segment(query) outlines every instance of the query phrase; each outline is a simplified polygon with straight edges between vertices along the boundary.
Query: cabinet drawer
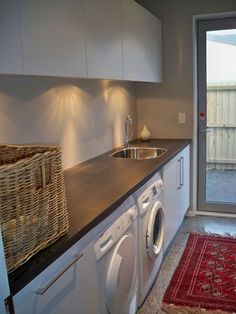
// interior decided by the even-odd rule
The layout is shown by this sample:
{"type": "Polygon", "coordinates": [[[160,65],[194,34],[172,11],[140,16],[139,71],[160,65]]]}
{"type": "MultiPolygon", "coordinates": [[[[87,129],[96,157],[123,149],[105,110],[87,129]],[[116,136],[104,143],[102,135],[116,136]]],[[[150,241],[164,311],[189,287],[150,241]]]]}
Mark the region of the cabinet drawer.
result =
{"type": "Polygon", "coordinates": [[[82,313],[97,313],[97,301],[96,278],[95,262],[93,245],[89,244],[84,250],[78,251],[75,244],[51,265],[23,289],[14,297],[14,302],[16,314],[50,314],[67,313],[74,314],[78,314],[78,307],[82,313]]]}

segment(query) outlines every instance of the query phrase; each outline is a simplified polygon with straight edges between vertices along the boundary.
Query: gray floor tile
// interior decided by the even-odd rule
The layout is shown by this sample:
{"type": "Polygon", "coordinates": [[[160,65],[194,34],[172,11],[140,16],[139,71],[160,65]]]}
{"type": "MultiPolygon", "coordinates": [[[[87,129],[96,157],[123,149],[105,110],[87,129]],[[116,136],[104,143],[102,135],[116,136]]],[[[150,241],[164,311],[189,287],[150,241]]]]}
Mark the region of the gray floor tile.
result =
{"type": "Polygon", "coordinates": [[[170,281],[176,267],[181,257],[185,247],[190,232],[208,233],[217,234],[228,234],[236,236],[236,219],[228,218],[219,218],[205,217],[200,216],[192,218],[186,218],[183,223],[177,236],[162,264],[161,268],[154,285],[142,307],[138,310],[138,314],[162,314],[161,307],[162,299],[170,281]]]}

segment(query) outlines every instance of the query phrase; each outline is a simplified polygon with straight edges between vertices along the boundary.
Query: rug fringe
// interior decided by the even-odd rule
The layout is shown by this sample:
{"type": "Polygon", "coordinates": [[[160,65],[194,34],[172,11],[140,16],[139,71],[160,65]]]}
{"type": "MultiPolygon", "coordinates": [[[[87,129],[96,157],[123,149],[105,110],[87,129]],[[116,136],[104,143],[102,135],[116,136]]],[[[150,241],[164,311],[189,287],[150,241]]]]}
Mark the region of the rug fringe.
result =
{"type": "MultiPolygon", "coordinates": [[[[229,314],[229,312],[227,312],[220,310],[208,310],[201,308],[197,308],[186,306],[175,306],[177,305],[163,303],[162,306],[162,311],[168,314],[207,314],[229,314]]],[[[230,313],[234,313],[236,312],[232,312],[230,313]]]]}
{"type": "Polygon", "coordinates": [[[186,231],[185,233],[190,234],[203,235],[216,237],[227,238],[236,239],[236,234],[233,234],[226,232],[223,234],[214,233],[210,232],[204,232],[206,231],[202,232],[203,231],[199,232],[195,231],[194,232],[190,232],[186,231]]]}

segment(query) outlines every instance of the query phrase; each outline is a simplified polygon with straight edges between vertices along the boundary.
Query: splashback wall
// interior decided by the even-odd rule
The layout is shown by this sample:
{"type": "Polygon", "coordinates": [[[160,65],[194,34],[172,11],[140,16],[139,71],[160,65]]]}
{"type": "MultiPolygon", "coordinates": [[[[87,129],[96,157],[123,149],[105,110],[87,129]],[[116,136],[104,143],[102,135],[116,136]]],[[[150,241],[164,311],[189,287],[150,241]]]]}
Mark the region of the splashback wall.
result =
{"type": "Polygon", "coordinates": [[[73,166],[97,155],[123,144],[124,120],[127,114],[131,114],[133,121],[133,126],[131,132],[135,138],[136,134],[137,121],[136,98],[134,92],[133,82],[122,82],[98,80],[72,79],[64,79],[40,77],[0,77],[0,143],[56,143],[61,145],[63,150],[63,165],[65,169],[73,166]]]}

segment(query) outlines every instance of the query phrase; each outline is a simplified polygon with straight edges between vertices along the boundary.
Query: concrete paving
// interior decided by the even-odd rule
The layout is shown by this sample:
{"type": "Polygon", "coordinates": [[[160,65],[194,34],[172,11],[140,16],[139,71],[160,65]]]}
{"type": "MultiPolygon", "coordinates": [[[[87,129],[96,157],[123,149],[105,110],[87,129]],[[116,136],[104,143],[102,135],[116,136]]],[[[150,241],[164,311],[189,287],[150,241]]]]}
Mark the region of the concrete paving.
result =
{"type": "Polygon", "coordinates": [[[206,176],[206,201],[210,202],[231,203],[235,203],[236,205],[236,171],[234,170],[231,171],[227,170],[208,170],[206,176]]]}

